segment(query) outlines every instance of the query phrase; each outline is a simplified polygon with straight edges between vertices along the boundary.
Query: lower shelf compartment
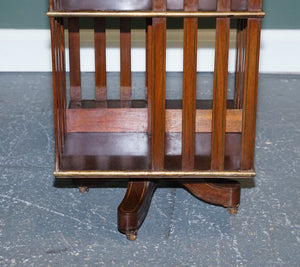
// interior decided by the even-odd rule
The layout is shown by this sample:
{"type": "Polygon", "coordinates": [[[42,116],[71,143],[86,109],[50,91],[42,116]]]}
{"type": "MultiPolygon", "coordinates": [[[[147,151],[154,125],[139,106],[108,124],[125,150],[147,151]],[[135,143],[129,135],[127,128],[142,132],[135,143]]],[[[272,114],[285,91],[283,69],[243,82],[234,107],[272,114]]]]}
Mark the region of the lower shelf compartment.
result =
{"type": "Polygon", "coordinates": [[[241,172],[240,169],[241,134],[235,133],[230,133],[226,134],[225,169],[223,172],[212,172],[210,169],[211,134],[205,133],[197,133],[195,143],[196,143],[195,170],[191,172],[182,172],[181,167],[181,133],[167,133],[165,143],[165,170],[162,172],[151,172],[151,141],[150,136],[146,133],[68,133],[65,140],[64,152],[61,156],[59,173],[67,172],[76,174],[76,170],[87,176],[90,171],[91,176],[97,176],[97,173],[110,174],[122,174],[123,171],[127,176],[134,175],[148,176],[171,175],[173,171],[175,176],[194,176],[204,174],[208,176],[213,176],[218,173],[228,176],[231,171],[233,176],[238,176],[239,173],[245,173],[246,177],[255,175],[252,170],[241,172]]]}

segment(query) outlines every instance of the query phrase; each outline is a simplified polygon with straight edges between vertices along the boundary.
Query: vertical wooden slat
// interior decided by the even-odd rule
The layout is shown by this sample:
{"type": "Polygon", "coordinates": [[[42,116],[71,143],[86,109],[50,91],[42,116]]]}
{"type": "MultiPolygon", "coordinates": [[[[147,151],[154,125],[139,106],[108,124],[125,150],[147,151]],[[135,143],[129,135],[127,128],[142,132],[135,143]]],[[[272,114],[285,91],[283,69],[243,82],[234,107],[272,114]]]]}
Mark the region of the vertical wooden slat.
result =
{"type": "Polygon", "coordinates": [[[261,11],[262,9],[262,4],[263,0],[248,0],[248,10],[251,11],[261,11]]]}
{"type": "Polygon", "coordinates": [[[98,100],[106,100],[107,98],[107,90],[106,67],[106,47],[105,24],[105,18],[95,18],[94,23],[94,35],[95,57],[95,99],[98,100]]]}
{"type": "MultiPolygon", "coordinates": [[[[197,72],[197,42],[198,18],[184,18],[184,59],[183,66],[183,95],[182,118],[182,170],[193,170],[195,161],[195,128],[196,106],[196,94],[197,72]]],[[[198,0],[185,0],[185,11],[198,11],[198,0]]]]}
{"type": "Polygon", "coordinates": [[[63,135],[65,138],[66,132],[66,124],[65,120],[66,114],[65,115],[66,103],[66,85],[65,66],[65,49],[64,30],[64,20],[62,17],[60,20],[60,38],[61,42],[60,47],[60,51],[61,57],[60,55],[61,73],[61,85],[62,105],[62,109],[63,115],[62,119],[63,125],[63,135]]]}
{"type": "Polygon", "coordinates": [[[59,148],[60,154],[62,153],[64,141],[64,128],[63,121],[62,100],[62,77],[61,66],[62,68],[61,61],[61,44],[60,23],[60,18],[55,19],[55,30],[56,50],[56,73],[57,81],[56,79],[57,89],[57,105],[58,125],[59,144],[59,148]]]}
{"type": "MultiPolygon", "coordinates": [[[[153,18],[153,87],[152,112],[152,156],[152,170],[162,170],[164,167],[165,141],[165,96],[166,74],[166,18],[153,18]]],[[[153,0],[153,11],[166,11],[166,0],[153,0]]]]}
{"type": "Polygon", "coordinates": [[[52,61],[52,72],[53,92],[53,100],[54,120],[55,140],[55,165],[56,170],[59,170],[59,156],[60,152],[58,128],[59,128],[59,124],[57,110],[58,110],[57,103],[57,80],[56,59],[56,45],[57,47],[56,40],[56,33],[55,18],[50,18],[51,41],[52,61]]]}
{"type": "Polygon", "coordinates": [[[64,105],[63,107],[64,101],[64,94],[63,90],[64,82],[63,75],[64,77],[63,70],[63,60],[62,55],[63,45],[62,24],[62,19],[60,18],[58,19],[57,20],[56,26],[57,44],[57,56],[58,54],[57,60],[58,80],[58,90],[59,88],[58,97],[59,101],[58,102],[59,115],[60,133],[61,145],[61,149],[63,149],[64,143],[65,132],[64,117],[64,105]]]}
{"type": "Polygon", "coordinates": [[[239,19],[238,22],[237,29],[236,54],[236,62],[235,81],[234,102],[234,107],[238,109],[242,109],[243,97],[244,75],[245,71],[245,54],[246,42],[247,30],[246,32],[247,20],[245,19],[239,19]]]}
{"type": "MultiPolygon", "coordinates": [[[[212,133],[211,156],[211,170],[224,170],[225,141],[226,117],[227,84],[228,72],[228,58],[229,42],[230,22],[230,18],[217,18],[216,31],[215,59],[214,80],[213,106],[212,117],[212,133]]],[[[222,0],[218,0],[217,4],[218,11],[225,11],[230,10],[230,1],[222,0]]]]}
{"type": "Polygon", "coordinates": [[[239,19],[238,19],[237,23],[237,27],[236,46],[236,55],[235,74],[235,81],[234,100],[234,107],[237,108],[240,106],[239,103],[241,93],[242,89],[241,87],[242,71],[242,29],[241,25],[242,25],[241,21],[243,20],[239,19]]]}
{"type": "MultiPolygon", "coordinates": [[[[53,9],[53,0],[49,0],[49,11],[52,11],[53,9]]],[[[49,23],[51,24],[51,22],[49,23]]],[[[51,25],[49,26],[51,27],[51,25]]]]}
{"type": "Polygon", "coordinates": [[[69,41],[69,50],[70,72],[70,96],[71,100],[77,101],[81,100],[81,83],[80,62],[80,46],[79,25],[79,18],[70,18],[68,19],[69,41]]]}
{"type": "Polygon", "coordinates": [[[241,169],[245,170],[254,168],[254,157],[255,141],[256,119],[257,96],[258,76],[259,56],[261,23],[261,19],[248,19],[247,34],[247,45],[246,49],[245,70],[244,92],[243,109],[242,137],[241,156],[241,169]]]}
{"type": "Polygon", "coordinates": [[[229,0],[217,0],[217,11],[230,11],[231,7],[231,1],[229,0]]]}
{"type": "Polygon", "coordinates": [[[57,88],[58,90],[57,94],[58,98],[58,113],[59,125],[60,147],[62,153],[63,147],[64,149],[65,130],[65,126],[64,121],[65,117],[64,100],[64,74],[63,69],[64,65],[63,52],[64,45],[62,44],[64,43],[63,38],[63,34],[62,30],[63,30],[62,18],[58,18],[56,21],[56,25],[57,53],[57,75],[58,79],[57,84],[58,84],[57,88]]]}
{"type": "Polygon", "coordinates": [[[152,111],[153,91],[153,36],[152,19],[149,20],[147,24],[146,41],[146,59],[147,57],[146,64],[146,96],[148,104],[148,133],[151,134],[152,128],[152,111]]]}
{"type": "Polygon", "coordinates": [[[56,95],[57,109],[57,113],[58,129],[57,127],[58,135],[58,139],[59,155],[61,152],[61,131],[60,112],[60,81],[59,62],[59,37],[57,23],[59,22],[57,22],[59,18],[56,18],[54,22],[55,49],[55,62],[56,82],[56,95]]]}
{"type": "MultiPolygon", "coordinates": [[[[150,65],[149,65],[151,61],[151,41],[152,35],[151,37],[152,31],[152,19],[150,18],[146,18],[146,41],[145,39],[146,47],[146,64],[145,81],[145,85],[147,89],[148,87],[149,79],[149,75],[150,65]],[[150,33],[149,31],[150,29],[150,33]]],[[[147,96],[147,91],[146,94],[147,96]]]]}
{"type": "Polygon", "coordinates": [[[120,81],[121,85],[121,100],[131,100],[131,19],[129,18],[121,18],[120,21],[120,39],[121,67],[120,81]]]}

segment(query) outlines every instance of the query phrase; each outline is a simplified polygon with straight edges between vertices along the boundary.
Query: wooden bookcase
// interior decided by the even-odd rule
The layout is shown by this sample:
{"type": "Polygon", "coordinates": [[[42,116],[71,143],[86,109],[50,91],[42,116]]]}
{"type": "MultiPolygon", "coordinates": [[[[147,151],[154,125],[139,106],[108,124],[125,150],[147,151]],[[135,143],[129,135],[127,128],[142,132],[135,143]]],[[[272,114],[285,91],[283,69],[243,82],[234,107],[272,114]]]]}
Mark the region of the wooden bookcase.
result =
{"type": "Polygon", "coordinates": [[[264,15],[261,0],[216,0],[205,6],[206,1],[190,0],[158,0],[140,1],[146,6],[134,8],[136,1],[132,0],[132,5],[126,8],[115,1],[88,1],[50,0],[48,16],[51,24],[52,53],[56,164],[54,176],[58,178],[121,178],[128,179],[128,187],[125,197],[118,209],[118,229],[132,240],[136,238],[137,231],[147,214],[156,183],[163,179],[175,179],[196,196],[208,202],[226,207],[233,214],[237,212],[240,199],[240,184],[230,178],[255,177],[254,161],[256,111],[261,19],[264,15]],[[216,20],[215,61],[213,96],[211,100],[196,100],[198,20],[204,16],[216,20]],[[166,22],[169,17],[183,18],[184,22],[183,71],[182,100],[166,99],[166,22]],[[146,19],[146,65],[145,84],[146,100],[136,100],[132,98],[131,87],[131,17],[141,17],[146,19]],[[92,17],[94,22],[95,80],[95,99],[82,99],[81,87],[79,17],[92,17]],[[111,17],[120,17],[120,100],[107,100],[106,65],[106,42],[105,19],[111,17]],[[230,23],[233,19],[237,21],[236,67],[234,100],[227,100],[228,63],[230,23]],[[66,96],[65,39],[64,32],[68,31],[70,94],[66,96]],[[172,9],[172,4],[182,3],[181,9],[172,9]]]}

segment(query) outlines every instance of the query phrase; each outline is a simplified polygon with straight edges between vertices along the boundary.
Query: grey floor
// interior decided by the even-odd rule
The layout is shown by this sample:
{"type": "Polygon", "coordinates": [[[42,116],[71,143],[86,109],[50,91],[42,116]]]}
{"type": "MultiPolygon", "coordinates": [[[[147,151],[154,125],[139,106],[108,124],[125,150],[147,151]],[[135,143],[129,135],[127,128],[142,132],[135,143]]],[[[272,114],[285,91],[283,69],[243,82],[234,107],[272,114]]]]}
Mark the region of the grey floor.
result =
{"type": "MultiPolygon", "coordinates": [[[[124,195],[126,183],[119,181],[104,184],[101,188],[91,188],[89,194],[81,194],[71,183],[55,181],[52,175],[54,164],[53,116],[52,107],[51,74],[29,73],[0,73],[0,266],[254,266],[300,266],[300,119],[300,76],[284,75],[260,75],[259,90],[256,153],[256,167],[257,175],[254,181],[246,181],[242,183],[243,188],[240,210],[236,216],[230,216],[224,208],[206,204],[198,200],[183,189],[165,186],[157,189],[148,215],[135,242],[128,241],[117,229],[117,207],[124,195]]],[[[202,80],[207,84],[211,83],[213,77],[207,73],[202,80]]],[[[88,74],[83,83],[91,82],[88,74]]]]}

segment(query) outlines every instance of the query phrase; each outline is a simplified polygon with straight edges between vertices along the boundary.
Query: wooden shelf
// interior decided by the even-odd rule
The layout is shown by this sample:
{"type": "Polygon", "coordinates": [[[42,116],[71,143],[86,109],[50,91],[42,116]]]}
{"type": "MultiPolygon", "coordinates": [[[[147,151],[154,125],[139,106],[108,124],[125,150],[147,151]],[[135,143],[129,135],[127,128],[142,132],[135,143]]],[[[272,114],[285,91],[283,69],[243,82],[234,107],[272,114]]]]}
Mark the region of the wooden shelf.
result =
{"type": "MultiPolygon", "coordinates": [[[[65,140],[65,145],[61,158],[60,171],[67,171],[76,170],[81,171],[151,171],[151,151],[150,147],[151,141],[148,133],[68,133],[65,140]]],[[[181,133],[166,133],[165,171],[181,171],[181,133]]],[[[210,171],[210,154],[211,134],[207,133],[196,133],[195,166],[195,171],[210,171]]],[[[237,133],[228,133],[226,137],[225,166],[225,171],[239,171],[240,167],[240,159],[241,135],[237,133]]]]}

